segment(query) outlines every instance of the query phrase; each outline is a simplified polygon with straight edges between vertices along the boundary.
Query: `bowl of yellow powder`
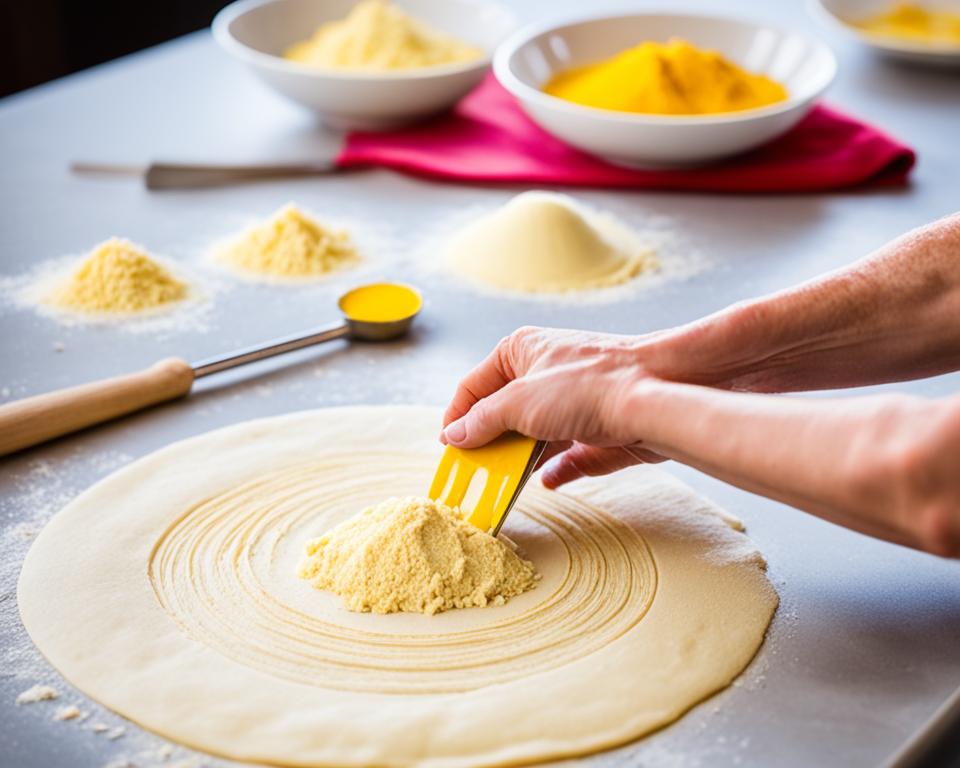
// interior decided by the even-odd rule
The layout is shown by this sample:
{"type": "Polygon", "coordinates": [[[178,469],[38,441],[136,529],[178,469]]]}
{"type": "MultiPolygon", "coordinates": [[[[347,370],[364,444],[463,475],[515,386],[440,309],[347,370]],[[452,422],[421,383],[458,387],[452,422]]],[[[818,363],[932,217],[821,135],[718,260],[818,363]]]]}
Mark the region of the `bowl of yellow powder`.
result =
{"type": "Polygon", "coordinates": [[[326,124],[342,129],[385,130],[445,111],[478,84],[489,67],[493,50],[515,28],[514,16],[501,7],[478,0],[239,0],[222,10],[212,23],[214,36],[224,50],[249,68],[256,76],[280,94],[316,112],[326,124]]]}
{"type": "Polygon", "coordinates": [[[528,27],[514,34],[499,48],[494,61],[495,76],[516,97],[527,114],[544,129],[577,148],[619,164],[646,167],[703,164],[750,150],[789,130],[806,115],[833,80],[837,66],[835,57],[825,45],[800,35],[759,24],[725,18],[686,14],[634,14],[587,19],[558,25],[528,27]]]}
{"type": "Polygon", "coordinates": [[[904,2],[896,0],[808,0],[812,12],[831,26],[842,30],[884,57],[917,63],[956,67],[960,65],[960,2],[956,0],[943,0],[928,2],[904,2]]]}

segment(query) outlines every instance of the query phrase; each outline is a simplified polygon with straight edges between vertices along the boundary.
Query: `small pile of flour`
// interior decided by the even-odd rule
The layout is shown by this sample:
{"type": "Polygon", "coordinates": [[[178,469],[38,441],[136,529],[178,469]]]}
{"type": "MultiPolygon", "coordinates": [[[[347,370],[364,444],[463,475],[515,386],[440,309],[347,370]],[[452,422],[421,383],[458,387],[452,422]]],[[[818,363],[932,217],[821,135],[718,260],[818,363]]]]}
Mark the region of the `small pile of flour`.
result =
{"type": "Polygon", "coordinates": [[[52,288],[42,301],[58,309],[84,313],[138,313],[156,309],[186,299],[190,292],[188,285],[175,277],[166,267],[156,261],[143,249],[124,239],[111,238],[93,249],[69,277],[52,288]]]}
{"type": "Polygon", "coordinates": [[[509,545],[464,521],[457,510],[425,498],[410,497],[389,500],[365,510],[335,527],[321,537],[308,542],[298,575],[318,588],[339,594],[349,610],[382,614],[402,611],[432,614],[450,609],[504,604],[508,599],[533,588],[538,578],[534,565],[518,556],[509,545]]]}
{"type": "Polygon", "coordinates": [[[16,705],[30,704],[57,699],[59,696],[59,692],[50,686],[37,684],[20,693],[16,699],[16,705]]]}
{"type": "Polygon", "coordinates": [[[291,203],[282,208],[271,218],[246,230],[236,237],[215,248],[213,255],[216,260],[251,276],[282,278],[308,278],[326,275],[356,263],[360,259],[348,232],[325,227],[291,203]]]}
{"type": "Polygon", "coordinates": [[[68,721],[81,719],[83,713],[81,711],[76,705],[67,705],[59,708],[54,714],[53,719],[57,721],[68,721]]]}
{"type": "Polygon", "coordinates": [[[562,293],[612,287],[624,283],[642,273],[658,269],[658,261],[652,249],[628,227],[611,216],[586,208],[567,196],[532,190],[518,195],[501,208],[468,224],[451,238],[446,247],[446,262],[451,270],[473,281],[508,291],[526,293],[562,293]]]}

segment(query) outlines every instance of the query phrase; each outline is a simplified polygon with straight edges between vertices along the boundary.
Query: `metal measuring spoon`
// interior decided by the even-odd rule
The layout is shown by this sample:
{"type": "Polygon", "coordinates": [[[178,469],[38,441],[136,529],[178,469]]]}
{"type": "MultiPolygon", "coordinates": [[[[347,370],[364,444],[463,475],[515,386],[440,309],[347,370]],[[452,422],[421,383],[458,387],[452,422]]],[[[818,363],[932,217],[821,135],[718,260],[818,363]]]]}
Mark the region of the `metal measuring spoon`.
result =
{"type": "Polygon", "coordinates": [[[0,456],[164,402],[186,396],[196,379],[253,362],[340,338],[368,341],[386,341],[405,335],[422,306],[421,294],[414,288],[404,284],[376,283],[357,287],[340,297],[338,304],[344,316],[340,322],[323,328],[276,339],[257,345],[193,363],[175,357],[162,360],[142,371],[55,391],[0,405],[0,456]],[[377,304],[377,297],[388,299],[397,312],[387,314],[377,304]]]}

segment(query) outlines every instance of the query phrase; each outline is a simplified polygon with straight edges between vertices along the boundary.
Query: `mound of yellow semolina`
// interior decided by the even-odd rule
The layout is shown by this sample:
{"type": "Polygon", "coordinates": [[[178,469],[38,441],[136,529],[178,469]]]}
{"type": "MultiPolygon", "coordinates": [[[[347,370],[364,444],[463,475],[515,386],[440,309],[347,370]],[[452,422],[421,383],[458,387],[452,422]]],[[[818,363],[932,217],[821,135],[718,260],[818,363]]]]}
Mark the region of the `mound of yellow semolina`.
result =
{"type": "Polygon", "coordinates": [[[502,605],[509,599],[533,588],[539,578],[533,563],[520,557],[502,537],[494,537],[466,522],[457,510],[427,498],[408,497],[391,499],[368,508],[308,543],[298,574],[318,589],[331,591],[340,596],[348,610],[373,613],[413,612],[433,614],[451,609],[502,605]]]}
{"type": "Polygon", "coordinates": [[[220,262],[251,276],[295,279],[321,277],[354,265],[360,258],[348,231],[326,227],[291,203],[281,209],[267,221],[253,226],[216,248],[213,255],[220,262]]]}
{"type": "Polygon", "coordinates": [[[356,5],[347,18],[321,25],[310,38],[291,46],[283,55],[288,60],[322,69],[385,71],[417,69],[478,60],[484,55],[482,50],[431,28],[408,15],[398,8],[380,0],[365,0],[356,5]]]}
{"type": "Polygon", "coordinates": [[[449,269],[472,282],[510,292],[534,294],[563,293],[608,288],[624,283],[645,272],[655,271],[658,266],[656,255],[634,231],[612,216],[586,209],[567,196],[540,191],[528,191],[516,196],[502,207],[469,223],[447,241],[445,259],[449,269]]]}
{"type": "Polygon", "coordinates": [[[763,107],[786,99],[788,95],[785,86],[765,76],[745,71],[715,51],[703,50],[683,40],[675,39],[667,43],[644,42],[609,59],[558,74],[543,87],[546,93],[583,106],[624,112],[669,115],[701,115],[733,112],[763,107]]]}
{"type": "Polygon", "coordinates": [[[960,46],[960,10],[929,8],[910,3],[901,3],[884,12],[867,17],[853,22],[853,26],[871,35],[922,43],[960,46]]]}
{"type": "Polygon", "coordinates": [[[153,258],[142,248],[125,239],[111,238],[93,249],[68,278],[54,287],[44,298],[45,303],[62,310],[82,313],[133,314],[156,310],[185,299],[190,295],[190,287],[153,258]]]}

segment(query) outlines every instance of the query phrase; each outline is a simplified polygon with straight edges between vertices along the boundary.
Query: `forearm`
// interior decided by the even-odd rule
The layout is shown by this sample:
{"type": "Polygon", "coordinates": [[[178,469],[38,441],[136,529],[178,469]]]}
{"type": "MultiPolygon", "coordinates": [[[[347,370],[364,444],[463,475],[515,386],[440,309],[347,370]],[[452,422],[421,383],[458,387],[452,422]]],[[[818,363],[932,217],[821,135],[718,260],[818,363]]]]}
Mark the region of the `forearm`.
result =
{"type": "Polygon", "coordinates": [[[917,548],[952,555],[960,554],[960,489],[956,469],[960,461],[960,404],[949,401],[929,401],[899,397],[879,397],[842,400],[813,400],[724,392],[715,389],[653,380],[638,384],[626,409],[644,448],[694,467],[741,488],[773,498],[861,532],[917,548]]]}
{"type": "Polygon", "coordinates": [[[793,289],[731,307],[701,321],[653,337],[640,346],[651,372],[664,378],[742,390],[771,392],[845,387],[929,376],[960,368],[960,214],[954,215],[897,239],[861,262],[793,289]]]}

